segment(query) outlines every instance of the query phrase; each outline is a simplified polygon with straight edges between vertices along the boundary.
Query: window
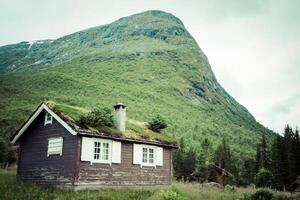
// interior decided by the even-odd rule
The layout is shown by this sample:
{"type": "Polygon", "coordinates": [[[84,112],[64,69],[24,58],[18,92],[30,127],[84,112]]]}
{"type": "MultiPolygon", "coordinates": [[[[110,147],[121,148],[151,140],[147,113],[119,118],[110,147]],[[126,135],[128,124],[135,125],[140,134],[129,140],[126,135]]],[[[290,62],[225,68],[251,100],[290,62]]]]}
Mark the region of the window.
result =
{"type": "Polygon", "coordinates": [[[143,148],[143,158],[142,162],[145,163],[147,163],[148,151],[148,149],[147,148],[143,148]]]}
{"type": "Polygon", "coordinates": [[[48,141],[48,147],[47,156],[49,157],[51,155],[60,155],[60,156],[62,155],[63,145],[63,138],[61,137],[57,137],[55,138],[49,138],[48,141]]]}
{"type": "Polygon", "coordinates": [[[154,165],[154,148],[150,147],[146,147],[146,146],[142,148],[143,153],[142,156],[142,164],[145,165],[154,165]]]}
{"type": "Polygon", "coordinates": [[[51,124],[52,124],[52,115],[47,112],[45,115],[45,118],[44,125],[51,124]]]}
{"type": "Polygon", "coordinates": [[[141,166],[139,167],[148,166],[156,167],[159,166],[163,166],[163,147],[153,145],[139,144],[134,143],[133,146],[133,164],[136,164],[141,166]]]}
{"type": "Polygon", "coordinates": [[[110,155],[110,144],[109,142],[101,141],[95,141],[94,144],[94,160],[99,162],[106,163],[110,163],[110,159],[108,158],[112,157],[110,155]]]}
{"type": "Polygon", "coordinates": [[[121,142],[107,139],[88,137],[82,137],[81,148],[81,161],[86,161],[90,162],[91,166],[94,163],[103,163],[108,164],[117,163],[121,163],[121,142]]]}
{"type": "Polygon", "coordinates": [[[154,163],[154,149],[150,148],[149,149],[149,163],[152,164],[154,163]]]}
{"type": "Polygon", "coordinates": [[[99,142],[94,142],[94,158],[95,160],[99,160],[100,158],[100,147],[101,143],[99,142]]]}
{"type": "Polygon", "coordinates": [[[103,145],[102,144],[103,148],[102,160],[108,160],[109,158],[109,143],[102,143],[103,145]]]}

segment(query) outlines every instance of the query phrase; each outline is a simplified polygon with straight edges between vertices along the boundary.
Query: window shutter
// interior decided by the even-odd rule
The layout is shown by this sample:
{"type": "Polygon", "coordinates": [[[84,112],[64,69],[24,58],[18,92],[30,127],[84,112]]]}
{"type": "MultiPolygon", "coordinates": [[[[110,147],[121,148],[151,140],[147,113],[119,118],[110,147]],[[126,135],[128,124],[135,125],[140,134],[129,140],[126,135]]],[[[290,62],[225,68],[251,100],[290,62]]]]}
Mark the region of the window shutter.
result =
{"type": "Polygon", "coordinates": [[[163,148],[161,147],[156,147],[156,165],[159,166],[163,166],[163,148]]]}
{"type": "Polygon", "coordinates": [[[59,138],[49,138],[48,141],[48,149],[47,154],[48,156],[52,155],[56,155],[57,154],[62,155],[63,147],[63,138],[61,137],[57,137],[59,138]]]}
{"type": "Polygon", "coordinates": [[[112,144],[112,163],[121,163],[121,142],[113,141],[112,144]]]}
{"type": "Polygon", "coordinates": [[[86,137],[82,137],[81,155],[81,161],[92,161],[93,159],[93,151],[94,153],[93,148],[94,146],[93,139],[86,137]]]}
{"type": "Polygon", "coordinates": [[[139,144],[133,144],[133,164],[141,164],[142,162],[142,146],[139,144]]]}

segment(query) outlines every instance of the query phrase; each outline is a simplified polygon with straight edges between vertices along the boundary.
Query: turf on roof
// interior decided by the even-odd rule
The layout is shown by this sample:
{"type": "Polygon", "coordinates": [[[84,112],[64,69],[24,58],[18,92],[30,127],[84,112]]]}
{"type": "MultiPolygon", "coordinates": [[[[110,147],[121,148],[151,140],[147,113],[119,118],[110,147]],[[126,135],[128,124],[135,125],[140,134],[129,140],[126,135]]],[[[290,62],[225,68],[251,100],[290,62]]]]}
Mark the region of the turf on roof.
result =
{"type": "MultiPolygon", "coordinates": [[[[105,132],[115,136],[123,136],[127,138],[136,139],[144,139],[152,141],[162,142],[166,142],[171,144],[175,144],[176,142],[174,138],[171,134],[163,132],[161,133],[155,132],[147,128],[147,124],[146,122],[142,122],[130,119],[127,119],[126,124],[126,130],[124,134],[119,131],[114,127],[88,127],[87,130],[92,131],[105,132]]],[[[87,114],[90,110],[84,108],[63,104],[58,103],[51,101],[45,102],[45,104],[51,109],[57,112],[58,112],[65,117],[68,121],[77,125],[78,127],[78,123],[77,123],[81,116],[87,114]]]]}

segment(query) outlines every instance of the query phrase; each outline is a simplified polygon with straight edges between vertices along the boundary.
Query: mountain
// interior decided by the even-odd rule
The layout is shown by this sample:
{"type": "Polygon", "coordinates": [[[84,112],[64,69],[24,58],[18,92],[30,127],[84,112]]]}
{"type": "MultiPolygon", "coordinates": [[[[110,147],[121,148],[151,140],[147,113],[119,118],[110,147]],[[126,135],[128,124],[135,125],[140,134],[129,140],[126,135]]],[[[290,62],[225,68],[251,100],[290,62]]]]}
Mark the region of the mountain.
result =
{"type": "Polygon", "coordinates": [[[229,141],[235,154],[244,158],[254,154],[254,146],[263,134],[273,138],[274,133],[258,123],[250,113],[223,89],[216,79],[207,58],[179,19],[171,14],[160,11],[148,11],[122,18],[110,24],[100,26],[81,31],[53,40],[44,40],[20,43],[0,47],[0,124],[2,137],[9,135],[18,127],[41,101],[50,100],[72,107],[90,109],[97,105],[111,106],[117,102],[124,102],[128,107],[128,116],[133,119],[147,121],[158,113],[165,117],[168,124],[167,132],[174,134],[177,139],[184,138],[190,147],[198,148],[204,138],[208,138],[215,146],[225,135],[229,141]]]}

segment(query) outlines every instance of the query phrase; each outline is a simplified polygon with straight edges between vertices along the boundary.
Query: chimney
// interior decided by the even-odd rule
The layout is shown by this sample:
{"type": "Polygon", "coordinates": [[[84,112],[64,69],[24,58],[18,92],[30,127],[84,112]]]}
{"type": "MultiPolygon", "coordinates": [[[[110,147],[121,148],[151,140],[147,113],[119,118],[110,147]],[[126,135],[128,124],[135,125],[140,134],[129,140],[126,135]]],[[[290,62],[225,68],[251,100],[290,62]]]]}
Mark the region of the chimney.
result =
{"type": "Polygon", "coordinates": [[[126,128],[126,106],[122,103],[116,103],[118,104],[114,105],[115,113],[115,123],[117,128],[120,132],[124,133],[126,128]]]}

